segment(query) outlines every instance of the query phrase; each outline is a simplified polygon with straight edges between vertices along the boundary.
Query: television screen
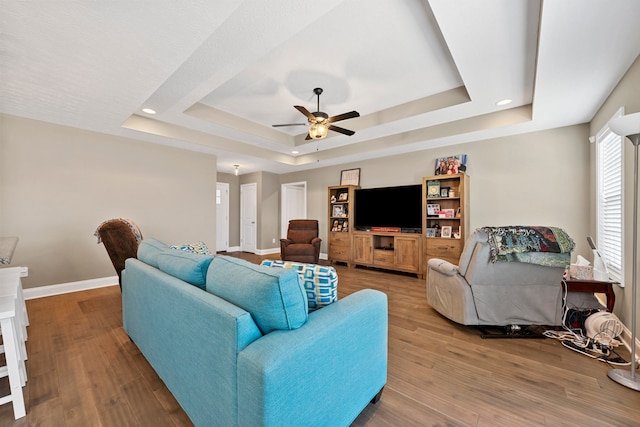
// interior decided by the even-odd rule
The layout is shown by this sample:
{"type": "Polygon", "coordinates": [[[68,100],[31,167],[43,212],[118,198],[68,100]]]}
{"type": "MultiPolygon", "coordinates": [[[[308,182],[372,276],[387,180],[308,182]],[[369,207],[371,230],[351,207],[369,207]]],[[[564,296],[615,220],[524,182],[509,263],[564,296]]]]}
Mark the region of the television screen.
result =
{"type": "Polygon", "coordinates": [[[413,185],[364,189],[355,189],[354,210],[354,225],[357,230],[368,230],[374,227],[397,227],[407,231],[420,231],[422,226],[422,185],[413,185]]]}

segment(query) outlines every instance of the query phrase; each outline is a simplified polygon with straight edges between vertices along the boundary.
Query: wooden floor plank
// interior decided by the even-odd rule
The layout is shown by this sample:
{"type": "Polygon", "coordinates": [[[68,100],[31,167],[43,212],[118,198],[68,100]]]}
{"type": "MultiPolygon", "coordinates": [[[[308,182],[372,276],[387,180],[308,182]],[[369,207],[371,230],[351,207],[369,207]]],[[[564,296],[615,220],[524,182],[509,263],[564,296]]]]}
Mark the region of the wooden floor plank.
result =
{"type": "MultiPolygon", "coordinates": [[[[366,268],[351,268],[336,264],[339,279],[338,294],[342,298],[361,289],[372,288],[387,292],[389,303],[389,350],[388,381],[379,404],[368,406],[354,422],[353,426],[492,426],[640,426],[640,394],[608,379],[606,364],[571,351],[552,339],[482,339],[477,329],[455,324],[437,313],[427,304],[425,281],[414,276],[366,268]]],[[[27,416],[15,421],[11,404],[0,405],[0,426],[20,427],[25,426],[192,426],[190,420],[139,350],[122,329],[121,294],[117,286],[26,301],[30,318],[27,367],[29,378],[24,391],[27,416]]],[[[236,255],[258,264],[264,257],[236,252],[236,255]]],[[[0,392],[9,386],[0,380],[0,392]]]]}

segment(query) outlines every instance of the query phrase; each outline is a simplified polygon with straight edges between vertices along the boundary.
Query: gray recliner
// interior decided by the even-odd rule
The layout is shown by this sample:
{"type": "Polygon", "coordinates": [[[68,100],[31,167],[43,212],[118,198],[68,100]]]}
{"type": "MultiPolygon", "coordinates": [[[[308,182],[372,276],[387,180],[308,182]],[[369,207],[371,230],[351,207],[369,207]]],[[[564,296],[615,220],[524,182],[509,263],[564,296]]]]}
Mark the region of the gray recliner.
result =
{"type": "Polygon", "coordinates": [[[562,281],[565,267],[553,267],[525,262],[491,262],[491,250],[488,233],[481,229],[474,231],[466,242],[457,266],[440,259],[430,259],[427,268],[427,298],[430,305],[444,316],[453,321],[464,325],[493,326],[522,325],[547,325],[554,326],[562,324],[563,304],[563,292],[562,281]]]}

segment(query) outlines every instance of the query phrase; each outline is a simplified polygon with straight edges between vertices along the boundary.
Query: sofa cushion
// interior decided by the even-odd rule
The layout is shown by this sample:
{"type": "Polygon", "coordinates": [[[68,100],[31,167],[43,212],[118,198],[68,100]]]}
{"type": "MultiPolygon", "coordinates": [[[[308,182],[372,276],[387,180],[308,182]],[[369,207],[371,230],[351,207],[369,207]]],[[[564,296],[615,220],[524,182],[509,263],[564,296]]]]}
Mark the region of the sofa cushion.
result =
{"type": "Polygon", "coordinates": [[[338,279],[335,268],[330,266],[323,266],[315,264],[276,260],[263,260],[261,265],[269,267],[282,268],[290,268],[297,271],[305,289],[307,297],[309,311],[313,311],[337,301],[338,297],[337,291],[338,279]]]}
{"type": "Polygon", "coordinates": [[[209,255],[202,255],[189,252],[173,250],[168,250],[157,254],[158,268],[162,271],[193,285],[205,289],[207,271],[211,262],[214,257],[209,255]]]}
{"type": "Polygon", "coordinates": [[[148,238],[141,241],[138,247],[137,254],[137,258],[143,262],[156,268],[158,268],[158,255],[164,251],[169,249],[169,246],[162,242],[158,240],[152,238],[148,238]]]}
{"type": "Polygon", "coordinates": [[[242,308],[250,313],[263,334],[276,330],[288,330],[300,328],[307,320],[308,313],[306,293],[297,273],[291,269],[277,269],[256,265],[240,259],[224,256],[216,256],[213,260],[207,273],[206,290],[242,308]]]}

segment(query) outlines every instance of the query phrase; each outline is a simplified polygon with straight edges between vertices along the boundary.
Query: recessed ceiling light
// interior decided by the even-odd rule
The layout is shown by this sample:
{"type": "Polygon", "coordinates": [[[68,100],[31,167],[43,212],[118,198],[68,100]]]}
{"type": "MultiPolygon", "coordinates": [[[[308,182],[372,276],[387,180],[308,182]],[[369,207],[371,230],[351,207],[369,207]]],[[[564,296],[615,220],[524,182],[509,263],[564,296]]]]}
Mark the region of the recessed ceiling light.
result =
{"type": "Polygon", "coordinates": [[[509,104],[513,101],[510,99],[504,99],[497,102],[496,103],[497,106],[504,106],[509,104]]]}
{"type": "Polygon", "coordinates": [[[150,108],[145,108],[141,110],[144,111],[142,112],[149,114],[156,114],[156,111],[150,108]]]}
{"type": "Polygon", "coordinates": [[[290,152],[293,154],[299,154],[299,151],[293,150],[295,151],[290,152]]]}

